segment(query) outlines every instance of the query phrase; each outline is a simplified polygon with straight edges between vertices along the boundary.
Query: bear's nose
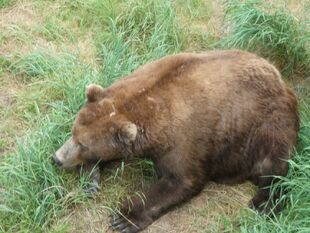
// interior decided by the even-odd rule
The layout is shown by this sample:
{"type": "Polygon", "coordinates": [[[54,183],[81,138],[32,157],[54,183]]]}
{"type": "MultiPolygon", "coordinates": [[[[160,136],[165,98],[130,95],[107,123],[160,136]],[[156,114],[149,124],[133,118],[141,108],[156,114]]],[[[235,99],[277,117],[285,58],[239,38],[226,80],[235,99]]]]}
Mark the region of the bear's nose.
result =
{"type": "Polygon", "coordinates": [[[54,155],[52,159],[53,159],[53,160],[57,166],[61,166],[62,164],[60,160],[58,159],[56,155],[54,155]]]}

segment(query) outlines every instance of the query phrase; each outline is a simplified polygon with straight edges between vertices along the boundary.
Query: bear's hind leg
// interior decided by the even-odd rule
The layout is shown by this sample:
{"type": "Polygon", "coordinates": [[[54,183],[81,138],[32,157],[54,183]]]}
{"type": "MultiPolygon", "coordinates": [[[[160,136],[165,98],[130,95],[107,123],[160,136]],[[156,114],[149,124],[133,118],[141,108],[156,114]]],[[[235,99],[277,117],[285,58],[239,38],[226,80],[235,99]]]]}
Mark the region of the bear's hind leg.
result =
{"type": "Polygon", "coordinates": [[[278,191],[273,192],[275,193],[270,194],[270,187],[275,181],[275,179],[271,177],[263,177],[265,178],[260,177],[258,183],[259,189],[256,194],[252,199],[249,204],[250,208],[254,209],[260,212],[261,213],[270,214],[272,210],[275,213],[279,212],[282,208],[282,204],[279,202],[277,202],[280,196],[278,191]]]}
{"type": "Polygon", "coordinates": [[[271,186],[280,180],[274,176],[286,176],[288,169],[288,162],[280,158],[273,158],[267,157],[261,162],[256,163],[255,170],[260,172],[255,172],[254,176],[250,179],[256,186],[257,184],[259,189],[256,194],[250,202],[250,207],[257,210],[262,213],[269,214],[273,211],[275,213],[279,212],[282,208],[282,203],[277,200],[280,198],[280,190],[274,190],[271,193],[271,186]]]}
{"type": "Polygon", "coordinates": [[[298,130],[298,118],[296,114],[290,112],[295,109],[287,109],[287,105],[276,104],[271,106],[277,106],[268,116],[268,118],[263,120],[262,124],[254,130],[250,137],[248,148],[249,148],[248,154],[253,158],[253,165],[249,179],[255,184],[258,185],[259,189],[256,195],[251,201],[250,206],[261,212],[268,214],[272,211],[276,212],[281,209],[281,203],[275,201],[280,198],[280,192],[276,190],[271,191],[271,185],[279,180],[274,176],[283,176],[287,175],[288,167],[288,160],[295,144],[298,130]]]}

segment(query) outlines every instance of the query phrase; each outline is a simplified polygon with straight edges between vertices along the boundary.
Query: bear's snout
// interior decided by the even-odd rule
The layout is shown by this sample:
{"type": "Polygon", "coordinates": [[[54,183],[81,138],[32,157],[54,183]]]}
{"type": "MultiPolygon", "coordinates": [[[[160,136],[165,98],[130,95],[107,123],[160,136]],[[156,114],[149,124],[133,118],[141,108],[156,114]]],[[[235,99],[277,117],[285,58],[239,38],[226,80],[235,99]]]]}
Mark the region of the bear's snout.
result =
{"type": "Polygon", "coordinates": [[[56,153],[52,158],[52,159],[57,166],[61,166],[62,165],[61,161],[57,158],[56,153]]]}

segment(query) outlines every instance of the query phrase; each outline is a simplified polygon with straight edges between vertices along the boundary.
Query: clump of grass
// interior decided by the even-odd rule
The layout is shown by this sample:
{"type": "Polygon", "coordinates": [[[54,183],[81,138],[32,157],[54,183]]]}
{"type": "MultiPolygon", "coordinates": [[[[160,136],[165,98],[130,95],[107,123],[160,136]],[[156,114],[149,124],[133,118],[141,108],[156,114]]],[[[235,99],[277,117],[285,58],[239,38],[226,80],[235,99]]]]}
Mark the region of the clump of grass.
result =
{"type": "Polygon", "coordinates": [[[50,110],[48,115],[42,113],[38,105],[36,109],[36,118],[32,113],[27,120],[32,126],[32,132],[30,132],[22,139],[18,140],[16,151],[11,155],[6,156],[2,161],[0,165],[0,185],[1,189],[0,196],[0,231],[5,232],[15,232],[28,231],[43,232],[50,227],[65,210],[71,206],[86,200],[82,188],[83,184],[79,185],[76,177],[66,173],[62,173],[51,163],[51,156],[55,150],[68,136],[72,122],[76,112],[80,108],[84,101],[84,88],[86,84],[95,79],[96,72],[91,70],[77,63],[72,63],[76,59],[61,59],[61,57],[57,60],[51,56],[38,56],[37,52],[34,56],[28,56],[20,58],[14,65],[26,71],[24,75],[29,76],[39,76],[46,79],[42,86],[45,94],[52,95],[46,91],[58,93],[62,95],[63,99],[59,100],[45,98],[45,104],[50,106],[50,110]]]}
{"type": "MultiPolygon", "coordinates": [[[[148,61],[153,60],[162,56],[180,51],[184,45],[182,38],[182,32],[176,21],[176,18],[170,1],[159,2],[157,1],[139,1],[134,2],[135,8],[124,8],[120,15],[110,19],[104,31],[99,35],[97,39],[99,55],[103,60],[104,68],[103,73],[107,82],[106,84],[111,84],[117,78],[129,73],[140,65],[148,61]]],[[[133,1],[128,1],[128,4],[133,5],[133,1]]]]}
{"type": "Polygon", "coordinates": [[[15,55],[10,61],[10,63],[7,67],[7,71],[12,73],[20,82],[23,82],[28,85],[16,94],[16,111],[19,112],[28,124],[35,124],[38,119],[51,108],[51,102],[61,100],[67,97],[67,95],[72,95],[68,98],[74,99],[79,92],[83,97],[84,90],[73,90],[76,86],[72,84],[73,77],[79,80],[75,80],[76,84],[86,85],[89,80],[88,78],[89,74],[95,75],[96,71],[90,69],[89,67],[78,62],[77,56],[67,53],[56,53],[51,51],[39,50],[35,50],[26,55],[15,55]],[[70,92],[63,91],[65,90],[70,90],[70,92]]]}
{"type": "Polygon", "coordinates": [[[9,60],[9,58],[8,60],[5,56],[1,56],[0,54],[0,75],[5,71],[6,71],[11,64],[9,60]]]}
{"type": "Polygon", "coordinates": [[[126,1],[108,0],[98,1],[100,0],[89,0],[83,1],[79,0],[77,1],[63,1],[61,5],[60,10],[58,13],[58,17],[64,20],[73,22],[75,26],[76,25],[83,31],[88,31],[91,29],[99,30],[103,28],[108,22],[110,18],[116,17],[121,9],[126,5],[126,1]]]}
{"type": "Polygon", "coordinates": [[[2,32],[0,36],[0,42],[5,45],[7,43],[11,40],[14,40],[14,42],[24,44],[26,44],[33,40],[32,29],[32,28],[25,29],[24,27],[19,25],[12,24],[8,26],[2,32]]]}
{"type": "MultiPolygon", "coordinates": [[[[177,17],[178,22],[182,25],[182,29],[186,35],[184,38],[186,46],[186,51],[203,51],[212,49],[214,44],[218,40],[218,36],[220,28],[215,25],[213,21],[214,15],[219,13],[221,10],[215,8],[214,1],[202,0],[178,0],[174,2],[174,6],[177,17]]],[[[220,15],[218,15],[218,20],[221,21],[220,15]]],[[[216,5],[220,5],[220,3],[216,3],[216,5]]]]}
{"type": "Polygon", "coordinates": [[[13,5],[15,2],[15,0],[0,0],[0,9],[6,7],[13,5]]]}
{"type": "Polygon", "coordinates": [[[69,41],[70,42],[74,42],[75,40],[73,33],[67,28],[63,26],[63,25],[61,21],[54,18],[47,18],[43,24],[39,26],[35,29],[37,33],[45,38],[50,41],[56,41],[57,43],[69,41]]]}
{"type": "Polygon", "coordinates": [[[185,35],[178,24],[171,1],[165,1],[159,2],[154,0],[150,1],[136,0],[123,0],[125,1],[107,0],[102,1],[96,0],[89,0],[87,1],[65,1],[60,9],[59,16],[75,25],[78,25],[81,30],[89,30],[93,32],[98,53],[103,68],[100,73],[100,84],[105,86],[109,85],[116,79],[129,73],[140,65],[148,61],[156,59],[165,55],[180,52],[185,45],[185,35]]]}
{"type": "Polygon", "coordinates": [[[229,48],[235,47],[257,52],[268,58],[277,64],[285,76],[290,76],[295,73],[302,76],[306,76],[310,74],[310,31],[305,29],[310,26],[305,23],[300,21],[286,10],[275,7],[274,10],[267,4],[260,0],[251,0],[240,3],[240,1],[232,0],[226,1],[226,18],[229,30],[228,36],[221,41],[221,46],[229,48]]]}
{"type": "Polygon", "coordinates": [[[3,150],[6,146],[7,142],[3,139],[0,139],[0,153],[2,149],[3,150]]]}
{"type": "Polygon", "coordinates": [[[0,194],[1,198],[0,205],[0,224],[2,232],[21,232],[27,229],[39,232],[49,227],[55,221],[55,217],[60,215],[70,205],[83,201],[85,195],[81,191],[81,187],[75,188],[69,186],[74,183],[74,177],[64,174],[60,177],[59,172],[51,162],[51,155],[55,148],[67,135],[59,130],[60,126],[50,121],[49,116],[41,119],[41,126],[44,126],[39,131],[28,136],[17,143],[17,151],[15,155],[6,156],[0,167],[1,174],[0,183],[3,190],[0,194]]]}
{"type": "Polygon", "coordinates": [[[213,9],[209,6],[206,7],[206,1],[200,0],[177,0],[176,3],[181,12],[180,14],[184,16],[189,16],[189,19],[192,20],[208,20],[211,14],[210,15],[210,10],[212,10],[213,9]]]}
{"type": "Polygon", "coordinates": [[[16,55],[14,59],[9,68],[11,72],[12,72],[16,75],[20,75],[22,76],[43,79],[51,77],[51,76],[63,73],[72,71],[77,63],[76,57],[69,54],[61,54],[53,55],[51,51],[43,51],[37,50],[30,53],[26,55],[16,55]]]}

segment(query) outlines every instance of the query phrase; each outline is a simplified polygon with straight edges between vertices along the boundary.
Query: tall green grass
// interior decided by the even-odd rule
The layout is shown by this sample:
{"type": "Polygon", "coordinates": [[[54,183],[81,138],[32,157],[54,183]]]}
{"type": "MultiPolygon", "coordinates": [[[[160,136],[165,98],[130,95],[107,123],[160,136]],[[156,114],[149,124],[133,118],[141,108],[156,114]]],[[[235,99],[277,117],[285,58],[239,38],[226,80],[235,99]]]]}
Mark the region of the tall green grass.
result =
{"type": "Polygon", "coordinates": [[[242,2],[235,0],[228,0],[226,3],[226,19],[228,31],[228,35],[220,41],[221,47],[230,48],[234,47],[257,52],[273,61],[281,70],[282,74],[287,77],[296,74],[302,76],[306,76],[310,75],[310,39],[309,22],[299,20],[294,16],[285,8],[281,9],[270,3],[266,4],[266,2],[261,0],[249,0],[242,2]]]}
{"type": "MultiPolygon", "coordinates": [[[[34,51],[28,54],[16,56],[11,60],[7,70],[23,81],[31,84],[35,83],[42,90],[38,95],[31,99],[35,101],[31,111],[25,111],[28,115],[27,120],[33,126],[28,134],[18,141],[16,152],[5,157],[0,165],[0,232],[49,232],[57,223],[63,214],[75,205],[87,201],[82,190],[85,183],[79,182],[76,176],[59,171],[52,163],[51,158],[56,149],[69,137],[71,125],[76,114],[84,102],[84,91],[86,85],[93,82],[108,86],[117,78],[129,73],[142,63],[180,50],[182,46],[181,37],[181,32],[175,18],[172,6],[170,1],[124,1],[120,3],[116,1],[91,1],[65,1],[63,6],[69,6],[70,12],[58,12],[63,20],[77,22],[81,30],[88,28],[96,32],[95,39],[102,68],[98,71],[86,65],[80,64],[75,55],[58,53],[54,54],[49,51],[34,51]],[[104,11],[108,6],[113,6],[109,12],[104,11]],[[76,16],[75,12],[81,13],[76,16]]],[[[131,172],[120,172],[120,169],[107,169],[104,184],[111,184],[110,188],[105,190],[106,197],[104,202],[108,205],[127,195],[137,176],[153,177],[152,164],[147,161],[135,161],[126,170],[131,172]],[[114,182],[117,178],[126,176],[123,190],[114,182]]],[[[57,35],[52,34],[52,39],[58,39],[57,35]]],[[[65,229],[59,225],[59,232],[65,229]]],[[[52,30],[54,34],[58,30],[52,30]]]]}
{"type": "Polygon", "coordinates": [[[13,5],[14,2],[15,4],[15,0],[0,0],[0,9],[6,7],[13,5]]]}
{"type": "Polygon", "coordinates": [[[65,76],[72,72],[75,68],[79,69],[77,60],[76,56],[67,53],[59,54],[53,54],[53,51],[48,51],[36,50],[24,55],[15,55],[14,60],[10,65],[9,70],[14,73],[14,74],[23,78],[23,82],[26,79],[30,79],[30,81],[34,81],[47,79],[54,78],[62,73],[65,76]]]}
{"type": "MultiPolygon", "coordinates": [[[[51,156],[55,150],[68,136],[71,124],[76,113],[82,104],[84,97],[84,86],[88,83],[95,79],[96,72],[70,59],[66,55],[66,59],[58,58],[51,59],[51,56],[45,56],[40,53],[35,52],[15,61],[11,67],[11,73],[17,70],[23,74],[16,77],[36,78],[45,79],[43,87],[46,95],[48,90],[62,96],[62,99],[53,99],[47,100],[41,105],[49,105],[49,110],[45,112],[40,111],[41,106],[37,106],[36,110],[27,120],[32,127],[28,134],[23,138],[18,140],[16,151],[14,154],[6,156],[1,163],[0,168],[0,186],[2,191],[0,194],[0,230],[3,232],[45,232],[49,227],[66,208],[82,201],[85,197],[84,193],[75,178],[69,174],[60,174],[58,169],[51,163],[51,156]]],[[[36,96],[42,98],[42,96],[36,96]]]]}

